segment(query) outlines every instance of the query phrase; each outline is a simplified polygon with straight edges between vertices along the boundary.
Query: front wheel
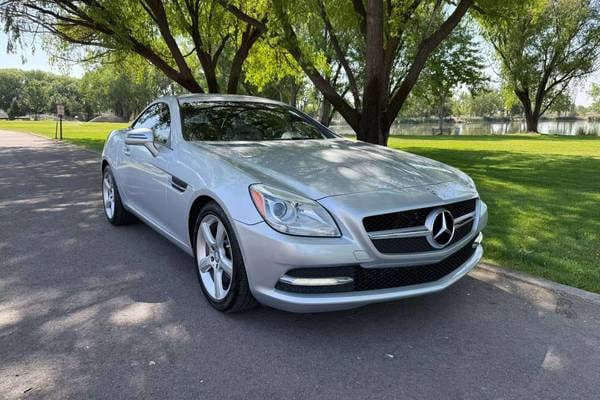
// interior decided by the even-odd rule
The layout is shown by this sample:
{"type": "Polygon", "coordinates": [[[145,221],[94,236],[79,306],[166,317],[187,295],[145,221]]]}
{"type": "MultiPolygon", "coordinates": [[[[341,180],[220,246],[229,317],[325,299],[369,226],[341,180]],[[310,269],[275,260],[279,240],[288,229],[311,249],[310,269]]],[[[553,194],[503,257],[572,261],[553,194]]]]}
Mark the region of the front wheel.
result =
{"type": "Polygon", "coordinates": [[[200,212],[195,223],[195,256],[198,278],[204,294],[211,305],[219,311],[228,312],[234,312],[244,310],[255,306],[256,302],[250,291],[245,269],[237,238],[223,210],[215,203],[208,203],[200,212]]]}
{"type": "Polygon", "coordinates": [[[103,171],[102,185],[103,207],[105,215],[110,223],[114,225],[123,225],[136,222],[136,217],[125,209],[122,203],[118,188],[110,167],[106,166],[103,171]]]}

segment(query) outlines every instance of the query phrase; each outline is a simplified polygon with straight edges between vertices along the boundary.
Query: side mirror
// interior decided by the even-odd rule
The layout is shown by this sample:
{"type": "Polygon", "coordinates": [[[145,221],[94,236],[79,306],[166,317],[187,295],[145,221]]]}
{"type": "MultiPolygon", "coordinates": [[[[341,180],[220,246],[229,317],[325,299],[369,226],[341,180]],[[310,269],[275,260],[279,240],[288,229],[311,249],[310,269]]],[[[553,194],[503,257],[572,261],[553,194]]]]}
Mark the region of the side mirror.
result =
{"type": "Polygon", "coordinates": [[[125,144],[130,145],[144,146],[148,149],[153,156],[158,155],[158,150],[154,143],[154,137],[152,129],[148,128],[136,128],[130,130],[127,134],[125,140],[125,144]]]}

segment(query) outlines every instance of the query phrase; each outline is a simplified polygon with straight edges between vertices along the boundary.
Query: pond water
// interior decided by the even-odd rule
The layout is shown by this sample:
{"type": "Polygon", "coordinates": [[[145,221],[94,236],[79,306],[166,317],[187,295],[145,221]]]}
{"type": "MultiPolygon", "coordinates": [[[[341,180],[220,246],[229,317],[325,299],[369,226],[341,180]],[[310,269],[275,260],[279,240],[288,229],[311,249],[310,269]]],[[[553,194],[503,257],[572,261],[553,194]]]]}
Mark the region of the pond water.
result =
{"type": "MultiPolygon", "coordinates": [[[[526,126],[525,121],[500,122],[492,122],[482,121],[480,122],[456,123],[444,122],[444,129],[445,133],[449,128],[453,135],[493,135],[526,132],[526,126]]],[[[572,135],[583,134],[580,132],[586,132],[587,134],[600,135],[600,121],[589,121],[585,120],[567,121],[546,120],[539,122],[538,129],[540,133],[564,135],[572,135]]],[[[390,135],[432,135],[432,131],[438,129],[438,123],[397,123],[392,126],[390,135]]],[[[354,133],[348,124],[343,121],[335,121],[330,127],[337,133],[345,135],[354,135],[354,133]]]]}

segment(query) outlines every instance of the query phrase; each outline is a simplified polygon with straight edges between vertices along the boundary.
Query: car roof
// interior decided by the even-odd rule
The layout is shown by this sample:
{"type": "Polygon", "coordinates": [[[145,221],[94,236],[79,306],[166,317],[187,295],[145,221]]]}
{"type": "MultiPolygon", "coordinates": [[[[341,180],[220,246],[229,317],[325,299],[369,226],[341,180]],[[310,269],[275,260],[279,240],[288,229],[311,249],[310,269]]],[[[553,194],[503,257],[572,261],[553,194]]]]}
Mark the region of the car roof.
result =
{"type": "Polygon", "coordinates": [[[269,104],[286,105],[287,107],[287,104],[277,101],[265,98],[253,96],[224,94],[184,94],[186,95],[170,96],[166,96],[161,99],[174,98],[180,103],[199,102],[249,102],[269,104]]]}

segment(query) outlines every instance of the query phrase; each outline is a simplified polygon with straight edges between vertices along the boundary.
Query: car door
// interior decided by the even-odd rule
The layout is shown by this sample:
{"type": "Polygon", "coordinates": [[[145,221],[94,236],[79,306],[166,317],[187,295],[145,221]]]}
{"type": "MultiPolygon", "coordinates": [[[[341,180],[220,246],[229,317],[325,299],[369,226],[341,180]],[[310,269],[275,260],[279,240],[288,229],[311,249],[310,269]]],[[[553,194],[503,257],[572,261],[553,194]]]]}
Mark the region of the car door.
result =
{"type": "Polygon", "coordinates": [[[123,166],[124,187],[128,205],[144,217],[164,229],[164,221],[160,221],[161,211],[165,206],[166,187],[170,184],[170,175],[166,173],[170,151],[171,118],[168,104],[160,102],[154,104],[147,108],[133,124],[132,128],[151,128],[154,136],[154,143],[158,150],[158,154],[154,156],[145,146],[124,145],[123,166]]]}

